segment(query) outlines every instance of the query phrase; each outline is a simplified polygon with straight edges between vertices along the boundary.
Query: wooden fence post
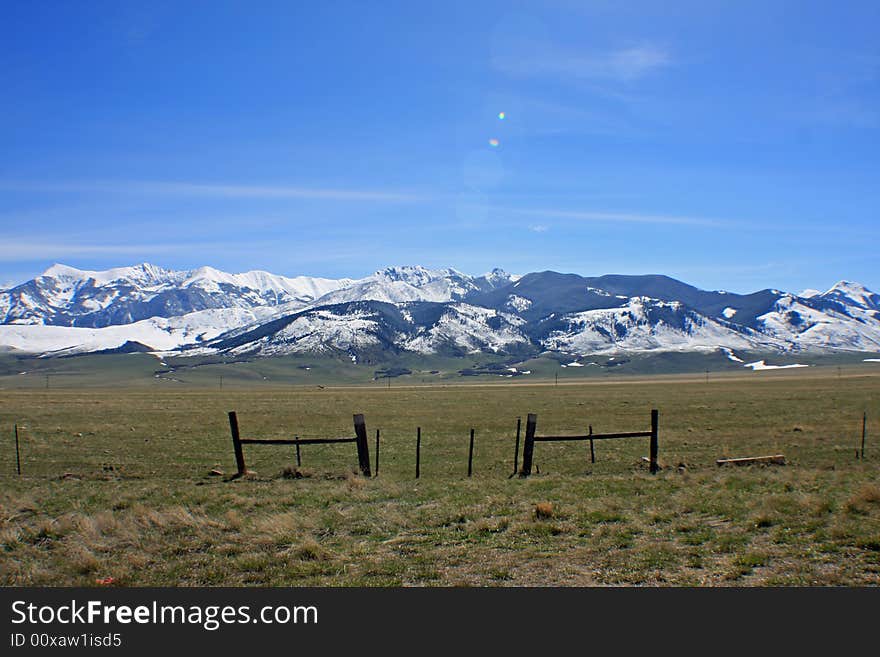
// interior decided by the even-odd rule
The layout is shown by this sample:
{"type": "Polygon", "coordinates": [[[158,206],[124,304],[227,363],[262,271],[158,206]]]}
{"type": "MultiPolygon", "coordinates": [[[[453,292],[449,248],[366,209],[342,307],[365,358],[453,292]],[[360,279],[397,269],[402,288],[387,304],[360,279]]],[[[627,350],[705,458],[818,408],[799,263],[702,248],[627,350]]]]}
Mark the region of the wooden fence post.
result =
{"type": "MultiPolygon", "coordinates": [[[[295,449],[296,457],[297,467],[301,467],[301,457],[300,446],[298,443],[295,445],[295,449]]],[[[298,436],[295,435],[293,439],[298,440],[298,436]]]]}
{"type": "Polygon", "coordinates": [[[246,473],[246,467],[241,444],[236,412],[231,410],[228,414],[237,468],[237,476],[241,477],[246,473]]]}
{"type": "Polygon", "coordinates": [[[421,431],[420,427],[417,427],[417,434],[416,457],[416,464],[415,477],[417,480],[420,476],[420,453],[421,435],[421,431]]]}
{"type": "Polygon", "coordinates": [[[370,461],[367,435],[364,416],[363,414],[355,414],[353,417],[360,470],[365,477],[371,477],[370,461]]]}
{"type": "Polygon", "coordinates": [[[651,414],[650,458],[650,472],[653,474],[657,473],[659,469],[658,458],[658,437],[659,411],[656,409],[652,409],[651,414]]]}
{"type": "Polygon", "coordinates": [[[376,431],[376,443],[375,466],[375,471],[374,476],[378,477],[379,471],[379,457],[380,435],[380,431],[378,428],[376,431]]]}
{"type": "MultiPolygon", "coordinates": [[[[589,442],[590,446],[591,464],[595,464],[594,442],[592,438],[590,438],[589,442]]],[[[592,436],[593,432],[592,425],[589,425],[589,435],[592,436]]]]}
{"type": "Polygon", "coordinates": [[[513,474],[516,475],[518,468],[518,455],[520,443],[521,421],[521,417],[517,417],[516,441],[515,448],[515,453],[513,474]]]}
{"type": "Polygon", "coordinates": [[[472,477],[472,468],[474,445],[474,429],[471,427],[470,434],[469,454],[468,459],[468,477],[472,477]]]}
{"type": "Polygon", "coordinates": [[[15,437],[16,455],[17,473],[20,477],[21,473],[20,448],[19,445],[19,434],[17,424],[14,425],[15,437]]]}
{"type": "Polygon", "coordinates": [[[523,450],[523,465],[519,476],[526,477],[531,474],[534,448],[534,441],[537,417],[535,414],[527,414],[527,420],[524,447],[523,450]]]}

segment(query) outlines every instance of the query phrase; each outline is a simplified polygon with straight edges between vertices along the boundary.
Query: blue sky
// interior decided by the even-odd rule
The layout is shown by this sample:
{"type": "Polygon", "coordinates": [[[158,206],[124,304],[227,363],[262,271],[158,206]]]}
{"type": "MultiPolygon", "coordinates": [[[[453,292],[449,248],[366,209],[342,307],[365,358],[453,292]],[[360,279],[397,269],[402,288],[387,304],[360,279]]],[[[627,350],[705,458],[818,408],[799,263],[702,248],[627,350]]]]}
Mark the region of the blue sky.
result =
{"type": "Polygon", "coordinates": [[[476,275],[496,266],[518,273],[548,269],[592,275],[608,273],[665,273],[704,288],[732,290],[827,288],[844,277],[880,291],[880,46],[880,2],[681,1],[665,2],[98,2],[5,2],[0,36],[0,285],[30,279],[55,261],[92,270],[147,261],[168,268],[193,268],[206,264],[229,271],[264,269],[278,274],[359,277],[392,263],[449,266],[476,275]]]}

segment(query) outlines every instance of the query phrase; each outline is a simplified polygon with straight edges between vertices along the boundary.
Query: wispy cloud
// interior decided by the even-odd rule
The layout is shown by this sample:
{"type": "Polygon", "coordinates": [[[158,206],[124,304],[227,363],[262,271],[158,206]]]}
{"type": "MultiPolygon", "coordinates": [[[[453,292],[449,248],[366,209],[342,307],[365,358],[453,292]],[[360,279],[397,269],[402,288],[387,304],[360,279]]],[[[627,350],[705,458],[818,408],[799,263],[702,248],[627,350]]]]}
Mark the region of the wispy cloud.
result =
{"type": "Polygon", "coordinates": [[[535,225],[531,225],[529,226],[529,230],[533,232],[540,233],[546,232],[548,230],[548,226],[542,224],[539,224],[535,225]]]}
{"type": "Polygon", "coordinates": [[[188,195],[200,195],[232,198],[297,199],[310,199],[344,201],[411,201],[422,200],[423,197],[406,192],[379,190],[320,188],[291,186],[229,185],[182,183],[148,183],[149,188],[161,193],[188,195]]]}
{"type": "Polygon", "coordinates": [[[0,244],[0,262],[22,262],[38,260],[60,260],[77,258],[115,256],[131,258],[159,256],[172,253],[180,253],[215,252],[225,250],[232,252],[244,248],[270,248],[272,243],[252,244],[236,244],[220,242],[198,242],[131,244],[118,243],[106,244],[69,243],[58,241],[3,240],[0,244]]]}
{"type": "Polygon", "coordinates": [[[394,190],[352,189],[275,185],[212,184],[203,183],[164,181],[82,181],[44,182],[0,180],[0,190],[22,192],[129,194],[141,194],[175,196],[193,196],[219,198],[271,199],[304,199],[338,201],[379,202],[413,202],[427,200],[426,196],[410,192],[394,190]]]}
{"type": "MultiPolygon", "coordinates": [[[[254,263],[256,268],[274,267],[282,269],[290,266],[289,256],[279,256],[279,240],[258,240],[246,241],[228,240],[139,243],[111,243],[65,242],[58,240],[12,240],[0,241],[0,263],[33,262],[59,262],[67,264],[82,262],[129,264],[146,260],[160,263],[185,260],[193,267],[208,264],[215,266],[221,259],[242,258],[254,263]]],[[[367,238],[355,244],[342,243],[332,239],[313,239],[305,249],[296,239],[283,242],[297,248],[296,262],[297,266],[330,262],[362,262],[365,250],[377,253],[387,246],[387,242],[367,238]]]]}
{"type": "Polygon", "coordinates": [[[545,43],[521,44],[514,52],[497,53],[492,60],[493,67],[505,74],[518,77],[554,76],[572,79],[627,82],[635,80],[672,63],[672,57],[666,49],[653,44],[647,43],[607,51],[587,53],[564,49],[545,43]]]}
{"type": "Polygon", "coordinates": [[[590,211],[572,211],[553,209],[527,209],[505,208],[504,211],[525,216],[536,217],[549,217],[583,222],[606,223],[626,223],[680,225],[718,227],[730,225],[729,222],[708,218],[634,213],[625,213],[590,211]]]}

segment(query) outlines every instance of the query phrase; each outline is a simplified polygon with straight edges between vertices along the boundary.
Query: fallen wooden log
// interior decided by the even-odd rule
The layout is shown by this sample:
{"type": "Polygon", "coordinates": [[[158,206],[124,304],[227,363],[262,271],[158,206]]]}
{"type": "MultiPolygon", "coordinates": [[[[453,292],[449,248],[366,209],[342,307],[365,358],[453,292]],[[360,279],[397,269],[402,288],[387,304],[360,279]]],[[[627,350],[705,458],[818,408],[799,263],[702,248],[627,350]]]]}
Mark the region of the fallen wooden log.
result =
{"type": "Polygon", "coordinates": [[[717,466],[730,465],[734,465],[738,466],[765,463],[763,464],[785,465],[785,457],[781,454],[774,455],[751,457],[747,457],[720,459],[716,460],[717,466]]]}

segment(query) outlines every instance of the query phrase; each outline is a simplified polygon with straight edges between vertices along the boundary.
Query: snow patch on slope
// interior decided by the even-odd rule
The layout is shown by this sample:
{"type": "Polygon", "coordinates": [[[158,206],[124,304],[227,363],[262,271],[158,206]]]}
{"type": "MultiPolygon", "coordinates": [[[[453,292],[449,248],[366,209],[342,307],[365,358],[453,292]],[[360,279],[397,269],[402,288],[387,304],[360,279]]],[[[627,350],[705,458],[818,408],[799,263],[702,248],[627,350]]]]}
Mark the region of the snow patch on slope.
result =
{"type": "Polygon", "coordinates": [[[497,353],[517,344],[528,345],[530,340],[518,329],[526,322],[517,316],[498,312],[494,310],[467,304],[454,304],[447,309],[436,322],[420,335],[406,341],[403,345],[405,349],[422,353],[435,353],[447,346],[473,353],[487,350],[497,353]]]}
{"type": "Polygon", "coordinates": [[[130,341],[139,342],[159,352],[171,351],[182,345],[191,345],[212,339],[228,331],[230,326],[257,322],[266,319],[271,311],[267,309],[253,309],[230,308],[205,310],[173,318],[153,318],[125,325],[115,325],[99,328],[89,328],[28,324],[0,325],[0,344],[24,353],[44,354],[53,353],[83,353],[117,348],[130,341]]]}
{"type": "Polygon", "coordinates": [[[785,342],[799,349],[824,350],[844,349],[858,351],[877,351],[880,347],[880,324],[877,320],[876,311],[856,306],[847,306],[844,312],[831,308],[820,310],[807,305],[799,298],[792,295],[784,295],[774,305],[773,310],[756,318],[762,333],[785,342]]]}
{"type": "Polygon", "coordinates": [[[299,353],[326,353],[334,351],[347,351],[358,350],[379,345],[380,342],[376,335],[379,327],[375,313],[365,310],[345,313],[329,308],[301,315],[275,333],[232,349],[229,353],[244,354],[256,351],[265,356],[299,353]]]}
{"type": "Polygon", "coordinates": [[[724,347],[720,348],[724,354],[725,353],[726,357],[733,362],[744,363],[743,359],[737,357],[731,349],[724,347]]]}
{"type": "Polygon", "coordinates": [[[688,310],[680,302],[665,302],[637,296],[620,308],[590,310],[567,315],[562,318],[568,325],[567,329],[554,331],[542,342],[547,349],[566,352],[589,353],[606,353],[620,350],[635,351],[662,350],[716,350],[718,345],[747,349],[755,346],[755,340],[727,326],[688,310]]]}
{"type": "Polygon", "coordinates": [[[809,365],[801,364],[779,365],[772,365],[766,364],[765,360],[760,360],[752,363],[745,364],[744,367],[750,368],[754,371],[759,371],[783,369],[787,369],[809,367],[809,365]]]}
{"type": "Polygon", "coordinates": [[[516,295],[508,295],[508,301],[504,304],[507,308],[514,311],[521,312],[528,310],[532,305],[532,300],[516,295]]]}

